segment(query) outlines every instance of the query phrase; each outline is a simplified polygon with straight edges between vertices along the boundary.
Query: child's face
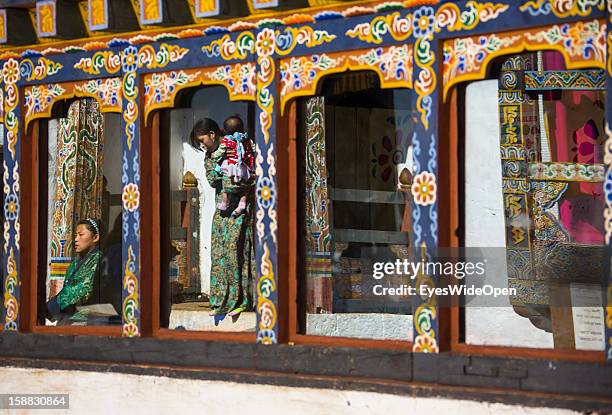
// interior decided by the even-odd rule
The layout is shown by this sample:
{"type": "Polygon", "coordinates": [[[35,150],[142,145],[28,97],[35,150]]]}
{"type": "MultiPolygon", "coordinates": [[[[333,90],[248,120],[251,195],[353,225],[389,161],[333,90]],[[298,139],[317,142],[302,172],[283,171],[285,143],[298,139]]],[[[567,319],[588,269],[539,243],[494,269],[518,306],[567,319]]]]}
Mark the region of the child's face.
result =
{"type": "Polygon", "coordinates": [[[82,224],[78,224],[76,231],[75,241],[74,245],[76,252],[80,254],[89,252],[97,243],[99,239],[99,235],[94,235],[93,232],[88,229],[86,225],[82,224]]]}
{"type": "Polygon", "coordinates": [[[198,136],[197,139],[200,143],[202,147],[208,151],[210,151],[215,150],[218,145],[218,138],[215,133],[211,131],[210,133],[198,136]]]}

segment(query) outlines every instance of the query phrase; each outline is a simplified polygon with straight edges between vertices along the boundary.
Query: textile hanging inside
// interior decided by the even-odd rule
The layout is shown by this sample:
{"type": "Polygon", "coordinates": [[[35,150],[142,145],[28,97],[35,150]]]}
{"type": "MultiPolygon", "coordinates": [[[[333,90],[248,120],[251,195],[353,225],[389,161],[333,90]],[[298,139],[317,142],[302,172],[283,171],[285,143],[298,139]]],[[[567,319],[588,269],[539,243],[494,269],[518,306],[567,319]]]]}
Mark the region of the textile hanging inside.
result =
{"type": "Polygon", "coordinates": [[[101,218],[103,187],[103,153],[104,121],[97,102],[93,99],[80,99],[70,105],[67,118],[59,120],[55,168],[54,192],[50,190],[49,194],[53,199],[50,233],[49,254],[50,259],[49,296],[57,294],[62,288],[65,273],[73,257],[73,242],[76,223],[83,218],[101,218]]]}
{"type": "Polygon", "coordinates": [[[317,310],[324,313],[331,313],[331,297],[325,295],[324,283],[321,278],[326,279],[332,276],[332,240],[329,220],[330,202],[328,192],[327,180],[328,174],[326,162],[325,112],[324,97],[311,97],[306,100],[305,111],[306,126],[305,148],[304,205],[306,216],[305,220],[306,262],[306,274],[309,279],[308,312],[313,313],[317,310]]]}

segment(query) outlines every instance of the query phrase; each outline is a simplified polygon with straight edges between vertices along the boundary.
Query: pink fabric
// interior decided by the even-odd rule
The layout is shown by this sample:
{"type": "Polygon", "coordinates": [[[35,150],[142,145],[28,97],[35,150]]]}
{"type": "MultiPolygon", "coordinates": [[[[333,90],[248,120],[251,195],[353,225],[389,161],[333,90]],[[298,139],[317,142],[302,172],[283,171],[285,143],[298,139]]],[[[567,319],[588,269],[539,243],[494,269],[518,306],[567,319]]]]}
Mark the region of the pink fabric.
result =
{"type": "MultiPolygon", "coordinates": [[[[591,183],[579,183],[577,188],[570,185],[569,194],[559,203],[561,223],[569,233],[574,242],[586,244],[603,244],[603,224],[599,225],[603,207],[602,190],[601,184],[591,183]]],[[[574,132],[569,132],[568,119],[568,109],[563,101],[556,100],[553,114],[549,114],[550,128],[554,127],[556,142],[556,154],[552,154],[553,161],[564,162],[590,164],[603,162],[602,155],[596,144],[600,134],[594,122],[587,122],[574,132]]],[[[558,51],[544,51],[543,56],[543,70],[566,70],[564,57],[558,51]]],[[[599,95],[593,91],[564,91],[564,95],[570,98],[573,105],[579,106],[583,99],[595,103],[599,95]]],[[[553,93],[545,93],[545,99],[549,100],[553,98],[553,93]]]]}
{"type": "MultiPolygon", "coordinates": [[[[575,242],[589,244],[603,244],[603,230],[593,225],[601,216],[603,204],[601,183],[584,183],[578,183],[576,195],[567,197],[560,203],[560,214],[561,222],[575,242]]],[[[572,138],[572,152],[576,154],[571,161],[578,163],[587,164],[602,163],[601,155],[597,148],[597,140],[599,133],[594,122],[590,120],[575,131],[572,138]]],[[[560,148],[569,148],[565,145],[560,148]]]]}
{"type": "Polygon", "coordinates": [[[601,210],[603,201],[591,198],[581,197],[563,200],[560,204],[560,214],[561,222],[570,235],[574,242],[585,244],[595,244],[600,245],[604,242],[602,230],[592,225],[591,220],[598,220],[602,216],[595,214],[601,210]]]}
{"type": "Polygon", "coordinates": [[[560,52],[556,51],[543,51],[542,56],[543,70],[566,70],[565,63],[563,56],[560,52]]]}
{"type": "MultiPolygon", "coordinates": [[[[574,132],[573,139],[575,145],[574,149],[576,153],[574,160],[578,163],[589,164],[602,163],[601,154],[597,145],[597,140],[599,136],[599,132],[594,122],[590,121],[574,132]]],[[[591,183],[580,183],[580,191],[586,194],[596,196],[601,196],[601,190],[599,185],[591,183]]]]}

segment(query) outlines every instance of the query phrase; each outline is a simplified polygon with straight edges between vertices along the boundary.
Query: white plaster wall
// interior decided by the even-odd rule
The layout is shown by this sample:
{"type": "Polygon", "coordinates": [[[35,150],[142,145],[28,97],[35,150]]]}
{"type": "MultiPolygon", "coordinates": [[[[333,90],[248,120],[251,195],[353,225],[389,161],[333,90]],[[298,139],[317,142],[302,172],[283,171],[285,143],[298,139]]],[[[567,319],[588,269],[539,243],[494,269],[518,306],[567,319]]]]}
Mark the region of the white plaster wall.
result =
{"type": "Polygon", "coordinates": [[[170,150],[171,154],[170,165],[170,185],[172,189],[180,189],[182,185],[182,177],[188,171],[192,172],[198,180],[198,188],[200,195],[200,266],[200,273],[202,292],[210,293],[210,269],[211,265],[210,252],[212,218],[215,206],[214,202],[215,192],[209,185],[206,179],[204,169],[204,153],[197,151],[191,147],[187,141],[194,122],[194,111],[190,109],[172,110],[171,117],[171,137],[170,150]]]}
{"type": "MultiPolygon", "coordinates": [[[[487,250],[483,249],[485,256],[499,258],[505,243],[505,227],[503,210],[501,170],[501,161],[499,145],[498,80],[486,80],[471,83],[466,89],[465,106],[466,110],[465,141],[465,245],[469,247],[492,248],[487,250]]],[[[466,343],[480,345],[518,346],[546,348],[553,348],[552,334],[536,328],[528,320],[516,314],[507,297],[499,307],[477,307],[471,306],[466,308],[466,343]]],[[[507,271],[505,257],[500,261],[487,261],[487,275],[492,285],[499,287],[507,286],[507,271]]]]}
{"type": "MultiPolygon", "coordinates": [[[[50,414],[70,413],[77,414],[182,414],[283,414],[333,415],[352,414],[447,414],[486,415],[496,414],[519,415],[562,415],[579,414],[575,411],[545,408],[530,408],[522,406],[449,399],[412,397],[378,393],[323,389],[241,384],[228,382],[179,379],[109,373],[70,371],[53,371],[42,369],[0,368],[0,393],[69,393],[70,410],[45,410],[50,414]]],[[[38,414],[39,410],[24,411],[10,411],[17,414],[38,414]]]]}

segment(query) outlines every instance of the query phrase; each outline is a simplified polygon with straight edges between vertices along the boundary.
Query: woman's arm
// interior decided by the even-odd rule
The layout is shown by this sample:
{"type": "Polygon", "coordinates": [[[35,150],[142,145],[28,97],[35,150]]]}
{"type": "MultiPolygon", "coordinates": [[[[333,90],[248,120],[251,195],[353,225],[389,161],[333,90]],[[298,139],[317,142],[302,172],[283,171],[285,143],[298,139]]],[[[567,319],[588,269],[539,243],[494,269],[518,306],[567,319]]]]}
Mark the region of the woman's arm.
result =
{"type": "Polygon", "coordinates": [[[206,176],[209,183],[211,187],[216,187],[221,179],[222,181],[223,173],[221,169],[221,164],[226,155],[226,145],[221,142],[217,148],[211,154],[207,154],[205,158],[205,164],[206,176]]]}
{"type": "Polygon", "coordinates": [[[215,159],[207,155],[205,159],[205,167],[206,177],[211,187],[217,187],[218,183],[222,178],[222,172],[217,168],[218,164],[215,159]]]}

